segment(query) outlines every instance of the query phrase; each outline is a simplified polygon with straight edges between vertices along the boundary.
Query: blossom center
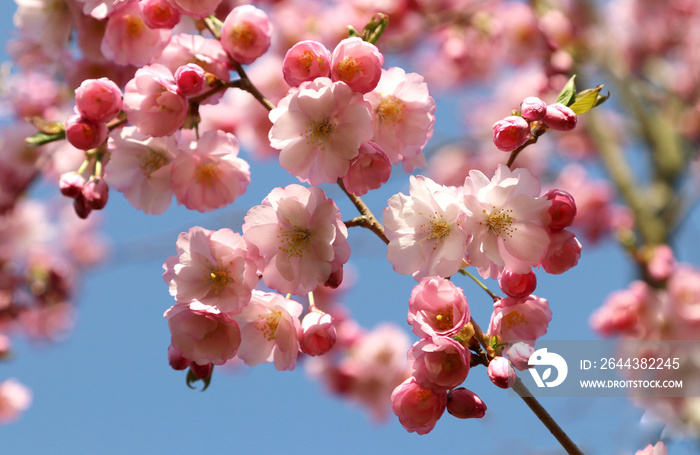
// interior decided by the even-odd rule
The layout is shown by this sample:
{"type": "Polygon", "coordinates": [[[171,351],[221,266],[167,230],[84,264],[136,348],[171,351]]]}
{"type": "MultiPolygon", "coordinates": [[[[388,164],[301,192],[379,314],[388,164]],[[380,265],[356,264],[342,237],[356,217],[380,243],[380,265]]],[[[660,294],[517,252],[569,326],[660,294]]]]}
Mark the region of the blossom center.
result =
{"type": "MultiPolygon", "coordinates": [[[[489,215],[486,224],[489,232],[498,236],[502,234],[512,237],[512,234],[518,229],[511,226],[515,219],[511,217],[512,210],[506,209],[502,209],[496,210],[495,205],[489,215]]],[[[482,213],[487,213],[485,208],[482,213]]]]}
{"type": "Polygon", "coordinates": [[[280,229],[281,233],[277,236],[284,243],[277,248],[286,253],[291,257],[301,257],[303,252],[308,251],[311,240],[312,232],[311,230],[298,227],[292,229],[284,230],[281,226],[280,229]]]}
{"type": "Polygon", "coordinates": [[[124,19],[126,23],[126,30],[127,36],[131,39],[135,39],[141,35],[145,28],[144,20],[139,17],[130,15],[126,15],[124,19]]]}
{"type": "Polygon", "coordinates": [[[281,311],[277,311],[275,312],[271,312],[267,315],[259,314],[258,319],[255,324],[256,329],[260,330],[264,338],[265,338],[269,341],[274,340],[277,328],[282,317],[281,311]]]}
{"type": "MultiPolygon", "coordinates": [[[[310,122],[305,133],[308,140],[320,145],[331,141],[332,134],[334,130],[335,125],[331,122],[329,118],[324,118],[322,119],[310,122]]],[[[321,150],[325,149],[322,146],[321,150]]]]}
{"type": "Polygon", "coordinates": [[[402,122],[405,105],[401,100],[392,95],[388,95],[380,98],[380,104],[375,108],[375,112],[381,121],[386,124],[390,123],[394,126],[402,122]]]}
{"type": "Polygon", "coordinates": [[[211,185],[213,181],[217,178],[220,171],[214,163],[201,163],[196,166],[195,171],[195,181],[199,184],[204,184],[211,185]]]}
{"type": "Polygon", "coordinates": [[[246,22],[240,22],[233,27],[231,33],[231,38],[235,41],[237,45],[243,48],[247,48],[251,46],[255,39],[256,33],[252,26],[246,22]]]}
{"type": "Polygon", "coordinates": [[[150,178],[152,173],[156,171],[165,165],[168,164],[169,160],[165,153],[159,150],[149,149],[149,152],[142,157],[141,162],[139,167],[144,171],[144,175],[148,178],[150,178]]]}
{"type": "Polygon", "coordinates": [[[448,330],[454,327],[453,314],[453,308],[450,306],[445,306],[436,313],[435,319],[435,323],[436,327],[439,331],[443,331],[448,330]]]}
{"type": "Polygon", "coordinates": [[[430,225],[428,231],[428,237],[434,239],[444,241],[445,238],[449,236],[451,228],[450,224],[443,219],[442,215],[438,215],[436,211],[429,219],[430,225]]]}
{"type": "Polygon", "coordinates": [[[419,400],[423,401],[427,401],[431,399],[433,394],[431,389],[426,389],[421,387],[417,390],[416,394],[419,400]]]}
{"type": "Polygon", "coordinates": [[[460,360],[458,354],[450,354],[443,351],[441,355],[440,362],[444,371],[448,373],[458,368],[460,364],[459,362],[460,360]]]}
{"type": "Polygon", "coordinates": [[[345,57],[338,65],[338,71],[341,80],[346,81],[351,81],[355,78],[356,74],[362,71],[362,65],[356,58],[352,57],[345,57]]]}
{"type": "Polygon", "coordinates": [[[233,280],[231,277],[228,269],[222,265],[216,265],[207,272],[205,272],[206,278],[215,294],[218,296],[224,288],[226,288],[233,280]]]}
{"type": "Polygon", "coordinates": [[[524,315],[517,311],[513,311],[503,317],[502,322],[504,328],[510,329],[523,323],[529,324],[524,315]]]}
{"type": "Polygon", "coordinates": [[[314,57],[313,53],[307,50],[297,57],[297,60],[302,68],[308,73],[312,65],[314,58],[314,57]]]}

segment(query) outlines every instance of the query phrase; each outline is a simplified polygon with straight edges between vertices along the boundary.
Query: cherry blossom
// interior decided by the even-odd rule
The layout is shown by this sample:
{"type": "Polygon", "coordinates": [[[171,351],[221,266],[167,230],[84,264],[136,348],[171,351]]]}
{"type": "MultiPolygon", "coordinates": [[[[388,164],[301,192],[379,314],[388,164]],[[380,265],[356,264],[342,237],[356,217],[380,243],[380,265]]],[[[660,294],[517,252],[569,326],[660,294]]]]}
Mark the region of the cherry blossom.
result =
{"type": "Polygon", "coordinates": [[[349,258],[350,250],[347,241],[347,229],[342,221],[337,207],[331,199],[327,198],[322,190],[316,187],[306,188],[295,184],[282,188],[273,189],[261,204],[249,210],[242,228],[245,239],[256,248],[263,262],[261,269],[263,280],[267,286],[280,292],[304,295],[327,281],[349,258]]]}
{"type": "Polygon", "coordinates": [[[474,170],[470,172],[464,183],[464,198],[463,203],[466,211],[461,220],[460,227],[472,237],[467,247],[468,262],[476,267],[482,277],[498,278],[504,267],[517,274],[527,274],[533,266],[537,266],[550,244],[549,236],[545,228],[549,220],[548,210],[552,202],[540,196],[540,182],[527,169],[510,170],[504,165],[499,165],[493,178],[489,180],[483,173],[474,170]]]}
{"type": "Polygon", "coordinates": [[[547,300],[530,294],[528,297],[519,299],[510,297],[504,298],[495,303],[488,330],[489,335],[493,336],[498,335],[502,343],[506,343],[512,340],[516,340],[533,342],[545,334],[552,318],[552,314],[547,300]]]}
{"type": "Polygon", "coordinates": [[[408,359],[413,369],[413,376],[420,385],[436,391],[445,391],[456,387],[463,383],[469,373],[470,365],[468,356],[464,347],[451,338],[439,337],[426,338],[416,343],[408,352],[408,359]]]}
{"type": "Polygon", "coordinates": [[[447,337],[456,335],[470,319],[470,313],[468,303],[461,288],[456,287],[451,281],[438,277],[424,277],[413,289],[409,302],[408,322],[412,327],[412,332],[421,337],[429,337],[442,336],[447,337]]]}
{"type": "Polygon", "coordinates": [[[299,338],[301,331],[299,318],[303,309],[302,305],[293,300],[285,298],[279,294],[267,293],[255,290],[252,294],[251,302],[235,318],[240,323],[243,341],[237,355],[248,365],[252,366],[265,362],[273,362],[277,370],[291,370],[295,369],[299,348],[299,338]]]}
{"type": "Polygon", "coordinates": [[[285,81],[291,86],[295,87],[299,86],[302,82],[311,81],[318,77],[329,77],[331,65],[331,53],[323,44],[312,40],[304,40],[295,44],[286,52],[283,63],[282,69],[285,81]]]}
{"type": "Polygon", "coordinates": [[[445,411],[447,403],[447,392],[436,392],[428,388],[421,387],[417,382],[415,378],[411,377],[405,381],[394,390],[391,397],[393,410],[402,425],[407,431],[419,434],[427,434],[433,429],[439,419],[445,411]]]}
{"type": "Polygon", "coordinates": [[[376,46],[358,37],[351,37],[341,40],[332,52],[331,71],[331,80],[346,82],[353,90],[364,94],[375,89],[382,75],[383,56],[379,51],[376,46]]]}
{"type": "Polygon", "coordinates": [[[120,111],[122,107],[122,93],[118,86],[112,80],[105,78],[98,79],[85,79],[75,91],[75,95],[76,109],[81,116],[95,122],[105,122],[110,120],[116,116],[120,111]]]}
{"type": "MultiPolygon", "coordinates": [[[[253,62],[267,51],[271,42],[272,26],[266,13],[252,5],[242,5],[236,7],[226,16],[221,31],[221,44],[225,51],[240,64],[249,64],[253,62]]],[[[197,1],[187,0],[187,2],[193,4],[197,1]]],[[[186,0],[177,0],[182,2],[186,0]]]]}
{"type": "Polygon", "coordinates": [[[26,410],[30,405],[32,401],[32,392],[25,386],[14,379],[8,379],[0,383],[0,423],[4,424],[18,419],[22,412],[26,410]]]}
{"type": "Polygon", "coordinates": [[[383,211],[386,235],[389,240],[387,258],[397,273],[411,274],[417,281],[426,276],[437,275],[447,277],[452,275],[460,269],[465,258],[469,233],[460,228],[463,209],[460,203],[457,192],[453,188],[441,186],[424,176],[410,176],[409,197],[400,192],[388,201],[388,207],[383,211]]]}
{"type": "Polygon", "coordinates": [[[343,82],[332,82],[327,78],[318,78],[311,82],[306,82],[300,85],[299,89],[292,89],[289,94],[278,103],[277,107],[270,112],[269,117],[273,125],[269,133],[270,142],[273,148],[280,150],[280,165],[302,181],[306,181],[314,185],[325,183],[333,183],[347,174],[352,160],[358,155],[361,144],[371,139],[371,118],[369,107],[360,94],[355,92],[343,82]]]}
{"type": "Polygon", "coordinates": [[[172,187],[178,202],[190,209],[205,212],[224,207],[233,202],[245,192],[250,181],[249,163],[238,157],[239,148],[237,139],[232,134],[219,131],[206,131],[199,140],[191,141],[188,146],[181,146],[172,165],[172,187]]]}
{"type": "Polygon", "coordinates": [[[361,196],[365,194],[370,190],[376,189],[388,181],[391,173],[391,163],[388,157],[379,146],[372,142],[362,143],[358,151],[358,155],[351,162],[347,173],[342,179],[346,189],[357,196],[361,196]]]}
{"type": "Polygon", "coordinates": [[[177,254],[165,260],[163,278],[169,286],[170,293],[179,304],[190,304],[190,308],[217,311],[231,315],[241,312],[250,299],[252,291],[258,281],[256,263],[248,257],[248,248],[241,235],[227,228],[213,231],[194,226],[186,233],[180,233],[176,244],[177,254]]]}

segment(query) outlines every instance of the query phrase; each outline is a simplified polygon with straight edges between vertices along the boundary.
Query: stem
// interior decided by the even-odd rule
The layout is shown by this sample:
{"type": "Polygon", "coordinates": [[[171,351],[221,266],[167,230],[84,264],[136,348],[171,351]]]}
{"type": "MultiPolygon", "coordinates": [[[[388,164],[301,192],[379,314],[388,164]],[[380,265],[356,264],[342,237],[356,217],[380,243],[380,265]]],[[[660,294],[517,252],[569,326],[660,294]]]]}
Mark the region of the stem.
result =
{"type": "Polygon", "coordinates": [[[568,454],[577,455],[583,455],[583,453],[538,401],[518,378],[512,388],[521,398],[538,418],[542,422],[561,445],[565,449],[568,454]]]}
{"type": "Polygon", "coordinates": [[[506,164],[510,169],[512,166],[519,153],[527,147],[536,143],[541,135],[545,133],[547,129],[543,122],[537,121],[531,131],[531,135],[525,143],[521,146],[512,152],[506,164]]]}
{"type": "Polygon", "coordinates": [[[471,274],[471,273],[464,269],[460,269],[459,272],[461,274],[469,277],[479,286],[492,298],[495,303],[502,298],[493,292],[484,284],[477,278],[471,274]]]}
{"type": "Polygon", "coordinates": [[[348,197],[358,210],[362,216],[354,219],[349,222],[350,226],[359,225],[366,227],[374,232],[384,243],[388,244],[390,240],[386,237],[384,227],[379,222],[361,198],[349,192],[345,187],[341,179],[338,179],[337,183],[338,185],[348,197]]]}

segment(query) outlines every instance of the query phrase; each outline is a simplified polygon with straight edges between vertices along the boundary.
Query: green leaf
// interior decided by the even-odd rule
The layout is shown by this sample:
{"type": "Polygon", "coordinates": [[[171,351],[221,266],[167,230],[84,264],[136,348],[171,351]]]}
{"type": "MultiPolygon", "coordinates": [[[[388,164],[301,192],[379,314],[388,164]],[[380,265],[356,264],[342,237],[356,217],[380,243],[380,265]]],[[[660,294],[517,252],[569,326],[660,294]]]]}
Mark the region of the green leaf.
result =
{"type": "Polygon", "coordinates": [[[204,392],[209,386],[211,382],[211,379],[213,375],[213,369],[211,374],[207,378],[203,379],[198,378],[191,369],[189,369],[186,378],[186,383],[189,388],[193,390],[197,388],[193,385],[199,381],[203,381],[204,385],[201,391],[204,392]]]}
{"type": "Polygon", "coordinates": [[[605,101],[610,95],[600,95],[600,91],[603,89],[604,85],[600,85],[593,89],[587,89],[580,92],[576,95],[574,103],[569,106],[578,116],[586,112],[605,101]]]}
{"type": "Polygon", "coordinates": [[[567,82],[554,103],[560,103],[569,106],[574,102],[576,95],[575,79],[576,75],[573,75],[567,82]]]}
{"type": "Polygon", "coordinates": [[[361,36],[363,40],[376,45],[376,44],[388,25],[389,19],[388,15],[381,13],[377,13],[372,16],[371,20],[367,23],[363,29],[361,36]]]}
{"type": "Polygon", "coordinates": [[[65,139],[65,132],[61,131],[63,132],[52,134],[48,134],[41,132],[39,132],[25,139],[26,144],[31,147],[41,146],[42,145],[59,140],[65,139]]]}
{"type": "Polygon", "coordinates": [[[351,25],[349,25],[348,28],[348,37],[351,37],[360,36],[359,32],[351,25]]]}

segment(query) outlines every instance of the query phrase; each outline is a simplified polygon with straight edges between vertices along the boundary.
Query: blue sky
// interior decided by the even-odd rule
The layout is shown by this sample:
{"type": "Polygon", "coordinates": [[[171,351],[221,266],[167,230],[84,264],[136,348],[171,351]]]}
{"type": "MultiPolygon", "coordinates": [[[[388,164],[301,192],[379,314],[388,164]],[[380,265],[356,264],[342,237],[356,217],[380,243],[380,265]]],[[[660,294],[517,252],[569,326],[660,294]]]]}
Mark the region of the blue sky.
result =
{"type": "MultiPolygon", "coordinates": [[[[112,239],[113,254],[111,261],[87,275],[77,299],[78,317],[75,329],[68,339],[50,346],[17,339],[14,359],[0,365],[0,381],[13,376],[33,389],[34,403],[17,422],[0,427],[0,453],[30,455],[52,453],[88,454],[217,453],[329,453],[335,454],[382,453],[422,454],[439,451],[529,454],[562,453],[556,441],[520,400],[490,384],[483,368],[474,368],[464,384],[482,397],[488,406],[487,416],[480,420],[461,421],[446,414],[429,435],[408,434],[392,416],[386,424],[377,426],[364,411],[329,395],[321,384],[308,379],[302,364],[294,372],[278,372],[269,364],[236,372],[216,370],[210,388],[204,393],[186,388],[184,373],[172,371],[167,364],[168,328],[162,314],[173,302],[161,277],[163,260],[174,253],[176,236],[195,224],[210,229],[230,227],[238,232],[247,207],[258,204],[272,187],[295,183],[295,179],[273,164],[254,164],[250,191],[227,209],[209,214],[193,213],[174,205],[164,216],[148,216],[136,211],[115,191],[104,213],[104,229],[112,239]]],[[[585,251],[578,267],[562,276],[552,277],[538,271],[538,294],[548,298],[554,314],[547,339],[592,339],[587,319],[609,292],[625,287],[634,274],[615,244],[607,243],[585,251]]],[[[544,405],[587,454],[630,454],[658,438],[659,427],[639,425],[642,412],[622,398],[560,398],[542,400],[544,405]]],[[[361,325],[371,328],[384,321],[392,321],[410,333],[406,321],[407,303],[414,280],[393,273],[385,258],[385,246],[371,234],[355,228],[350,229],[351,263],[358,273],[357,286],[346,295],[345,303],[361,325]]],[[[463,286],[475,318],[485,329],[491,312],[490,298],[462,276],[454,281],[463,286]]],[[[407,189],[409,179],[399,176],[365,200],[378,215],[391,195],[407,189]]],[[[693,216],[679,235],[685,247],[680,259],[698,263],[691,253],[699,250],[697,216],[693,216]]],[[[357,215],[336,187],[323,187],[338,203],[345,220],[357,215]]],[[[0,18],[5,41],[11,24],[12,2],[2,2],[0,18]]],[[[694,453],[690,443],[673,444],[671,454],[694,453]]]]}

